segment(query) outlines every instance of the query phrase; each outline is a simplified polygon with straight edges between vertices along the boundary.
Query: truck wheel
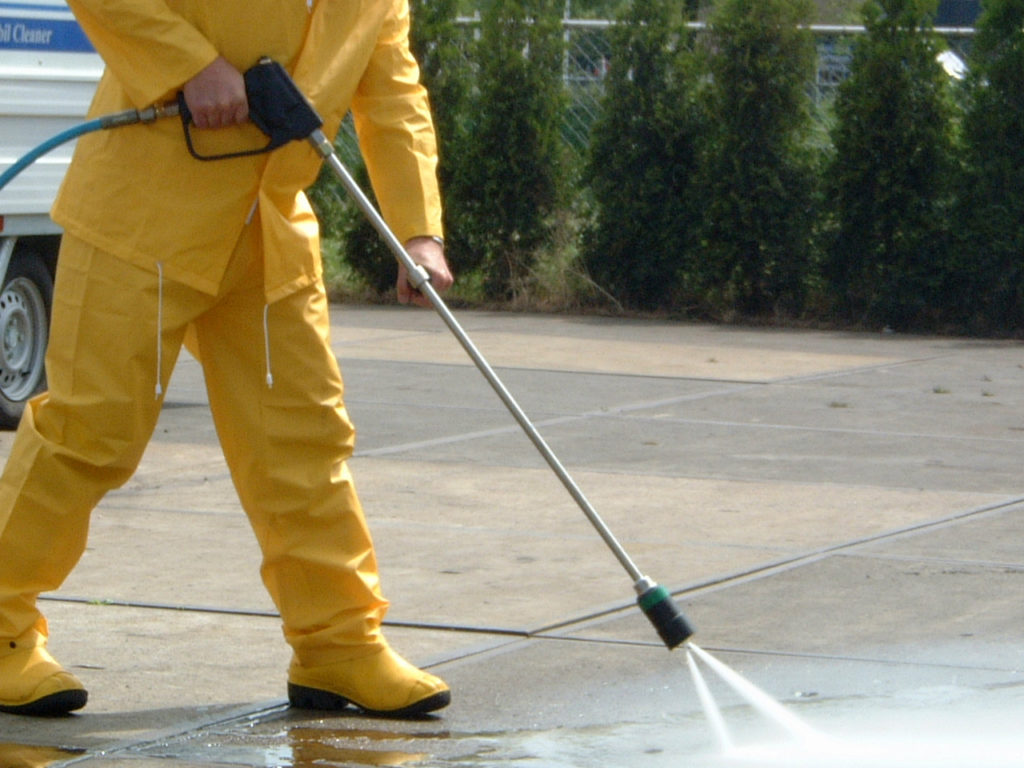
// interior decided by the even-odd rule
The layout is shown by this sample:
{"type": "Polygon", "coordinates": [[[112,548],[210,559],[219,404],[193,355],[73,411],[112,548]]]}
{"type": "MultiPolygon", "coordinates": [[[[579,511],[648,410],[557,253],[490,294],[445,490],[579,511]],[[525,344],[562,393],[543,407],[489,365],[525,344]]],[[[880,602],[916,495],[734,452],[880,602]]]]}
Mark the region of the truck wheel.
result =
{"type": "Polygon", "coordinates": [[[11,261],[0,294],[0,428],[16,427],[24,408],[25,401],[45,388],[45,354],[49,328],[49,314],[52,300],[53,284],[50,274],[41,258],[35,254],[22,252],[11,261]]]}

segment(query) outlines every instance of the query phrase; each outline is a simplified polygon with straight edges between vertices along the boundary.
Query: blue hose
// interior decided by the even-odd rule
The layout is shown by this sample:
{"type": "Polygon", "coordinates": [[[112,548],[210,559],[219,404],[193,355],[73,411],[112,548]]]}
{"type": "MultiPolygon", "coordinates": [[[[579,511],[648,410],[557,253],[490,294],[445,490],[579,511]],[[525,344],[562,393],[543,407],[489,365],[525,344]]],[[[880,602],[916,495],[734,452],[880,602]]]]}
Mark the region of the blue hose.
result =
{"type": "Polygon", "coordinates": [[[106,127],[106,121],[102,118],[98,118],[77,125],[58,134],[45,141],[20,158],[11,166],[0,175],[0,191],[20,173],[40,157],[59,146],[87,133],[100,130],[106,127]]]}

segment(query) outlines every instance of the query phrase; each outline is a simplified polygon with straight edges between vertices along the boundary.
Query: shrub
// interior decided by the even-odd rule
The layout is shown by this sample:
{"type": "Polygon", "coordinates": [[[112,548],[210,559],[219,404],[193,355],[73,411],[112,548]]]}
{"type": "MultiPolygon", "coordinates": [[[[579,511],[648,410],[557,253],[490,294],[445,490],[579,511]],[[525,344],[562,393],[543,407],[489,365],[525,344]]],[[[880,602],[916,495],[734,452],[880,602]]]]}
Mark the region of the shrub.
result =
{"type": "Polygon", "coordinates": [[[803,306],[816,222],[815,194],[816,172],[810,141],[812,125],[808,84],[813,78],[815,56],[813,38],[801,25],[807,23],[812,7],[804,0],[725,0],[716,10],[710,22],[708,69],[710,77],[704,94],[709,128],[703,154],[701,193],[706,199],[701,237],[701,285],[712,309],[720,313],[734,311],[745,316],[799,313],[803,306]]]}
{"type": "MultiPolygon", "coordinates": [[[[443,193],[451,178],[458,173],[457,160],[458,127],[468,75],[468,65],[459,46],[459,35],[455,20],[457,2],[453,0],[411,0],[411,47],[420,67],[421,80],[429,92],[440,157],[438,175],[443,193]]],[[[340,242],[340,257],[371,290],[380,295],[390,295],[396,275],[396,258],[332,173],[324,169],[311,191],[311,198],[326,238],[340,242]]],[[[376,204],[362,158],[356,152],[345,158],[347,166],[365,193],[376,204]]],[[[356,140],[345,133],[353,130],[347,122],[340,136],[339,145],[342,149],[356,140]]],[[[457,230],[447,222],[451,215],[446,206],[446,228],[457,230]]]]}
{"type": "Polygon", "coordinates": [[[494,0],[483,14],[480,40],[473,50],[477,66],[476,85],[466,109],[466,127],[460,141],[459,171],[448,189],[449,204],[458,210],[457,231],[453,233],[453,259],[457,264],[482,269],[487,298],[510,299],[528,278],[534,256],[549,236],[551,219],[560,203],[565,151],[560,138],[560,124],[566,98],[561,80],[563,46],[560,17],[561,4],[553,0],[494,0]]]}
{"type": "Polygon", "coordinates": [[[835,156],[830,175],[835,185],[831,195],[836,231],[828,256],[825,275],[841,318],[908,329],[935,323],[948,299],[943,294],[947,270],[953,152],[951,103],[947,78],[935,58],[943,45],[930,30],[935,0],[868,0],[863,11],[867,35],[856,42],[850,76],[840,87],[836,103],[835,156]]]}
{"type": "Polygon", "coordinates": [[[584,178],[593,196],[594,216],[583,236],[583,260],[593,280],[624,306],[647,310],[679,308],[681,282],[695,238],[693,233],[698,210],[691,180],[696,164],[695,140],[702,126],[692,98],[690,36],[684,26],[683,4],[678,0],[636,0],[611,30],[611,56],[601,114],[593,128],[584,178]]]}
{"type": "Polygon", "coordinates": [[[966,86],[968,104],[964,120],[965,169],[956,219],[961,228],[956,263],[966,320],[973,329],[1006,332],[1020,329],[1024,323],[1024,91],[1021,87],[1021,74],[1024,70],[1024,0],[990,0],[983,7],[969,61],[970,68],[966,86]]]}
{"type": "Polygon", "coordinates": [[[471,85],[472,69],[466,54],[470,29],[455,23],[459,4],[456,0],[411,0],[412,26],[412,49],[421,69],[422,80],[429,93],[438,144],[439,159],[438,176],[445,208],[445,227],[447,236],[451,241],[449,251],[459,252],[459,233],[462,229],[459,198],[447,192],[455,187],[453,182],[462,172],[462,145],[465,131],[466,101],[471,85]]]}

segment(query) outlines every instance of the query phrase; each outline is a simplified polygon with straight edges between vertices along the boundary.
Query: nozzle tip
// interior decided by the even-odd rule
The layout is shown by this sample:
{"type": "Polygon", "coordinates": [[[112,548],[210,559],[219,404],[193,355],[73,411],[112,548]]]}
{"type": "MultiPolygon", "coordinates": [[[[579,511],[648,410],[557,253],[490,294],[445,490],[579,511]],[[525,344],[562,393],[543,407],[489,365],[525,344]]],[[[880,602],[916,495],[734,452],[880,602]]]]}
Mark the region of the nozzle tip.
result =
{"type": "Polygon", "coordinates": [[[638,605],[654,626],[665,645],[670,650],[676,648],[693,635],[694,629],[675,603],[671,595],[665,588],[655,584],[641,594],[638,598],[638,605]]]}

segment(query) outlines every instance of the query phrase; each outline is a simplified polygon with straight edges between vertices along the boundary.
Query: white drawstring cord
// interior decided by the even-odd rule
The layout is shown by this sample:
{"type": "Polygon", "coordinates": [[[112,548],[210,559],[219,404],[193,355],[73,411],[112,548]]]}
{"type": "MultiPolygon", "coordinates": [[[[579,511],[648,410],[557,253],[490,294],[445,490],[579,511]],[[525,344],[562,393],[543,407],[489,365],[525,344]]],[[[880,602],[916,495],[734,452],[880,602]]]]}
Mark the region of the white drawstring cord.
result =
{"type": "Polygon", "coordinates": [[[271,367],[271,361],[268,318],[269,308],[269,304],[265,304],[263,315],[263,326],[265,346],[266,374],[266,382],[268,389],[273,387],[273,379],[271,367]]]}
{"type": "Polygon", "coordinates": [[[157,262],[158,278],[157,333],[156,376],[155,399],[159,399],[163,393],[162,386],[162,347],[163,303],[163,267],[162,262],[157,262]]]}

